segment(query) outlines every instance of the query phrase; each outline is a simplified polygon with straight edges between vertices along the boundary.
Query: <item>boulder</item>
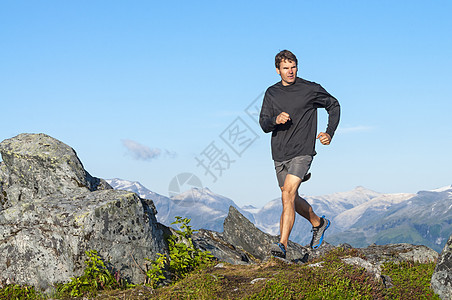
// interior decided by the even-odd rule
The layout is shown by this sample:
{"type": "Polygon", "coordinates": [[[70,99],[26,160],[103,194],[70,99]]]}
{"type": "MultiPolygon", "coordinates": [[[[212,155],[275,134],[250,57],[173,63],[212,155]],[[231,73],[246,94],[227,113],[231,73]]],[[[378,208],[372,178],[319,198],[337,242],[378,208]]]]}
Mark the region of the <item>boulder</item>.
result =
{"type": "Polygon", "coordinates": [[[152,201],[139,198],[135,193],[113,190],[104,180],[93,177],[86,171],[73,149],[52,137],[42,134],[22,134],[0,143],[0,150],[3,160],[0,164],[0,259],[0,285],[13,283],[31,285],[43,290],[51,289],[54,283],[69,281],[71,277],[82,275],[85,266],[84,262],[87,258],[85,254],[86,250],[97,250],[100,256],[111,263],[109,265],[123,277],[134,283],[143,283],[145,275],[142,269],[146,258],[155,258],[157,253],[164,253],[168,250],[163,237],[163,228],[155,219],[156,210],[152,201]]]}
{"type": "MultiPolygon", "coordinates": [[[[280,238],[263,232],[256,227],[237,210],[231,206],[227,217],[224,222],[224,232],[220,233],[208,230],[202,229],[193,235],[193,241],[198,248],[209,251],[220,261],[232,264],[243,264],[258,263],[269,258],[268,248],[273,243],[277,242],[280,238]]],[[[371,245],[365,248],[356,248],[356,256],[342,258],[343,262],[366,270],[370,278],[380,280],[388,288],[393,287],[392,280],[389,276],[381,274],[381,266],[386,262],[393,262],[410,261],[424,263],[436,262],[438,258],[437,252],[425,246],[400,243],[401,244],[371,245]]],[[[353,249],[352,245],[344,244],[336,246],[324,242],[318,250],[311,250],[308,246],[304,247],[289,240],[289,245],[285,262],[291,264],[295,263],[300,264],[308,263],[325,255],[338,248],[353,249]]],[[[324,261],[308,264],[309,267],[323,267],[324,261]]],[[[448,283],[450,288],[450,261],[448,283]]]]}
{"type": "Polygon", "coordinates": [[[415,245],[404,243],[395,244],[379,245],[373,244],[365,248],[358,248],[362,254],[367,258],[365,259],[375,264],[381,264],[385,262],[391,262],[410,261],[424,263],[436,262],[438,258],[439,254],[432,249],[422,245],[415,245]]]}
{"type": "Polygon", "coordinates": [[[58,194],[63,195],[67,195],[74,191],[78,191],[82,188],[90,191],[94,191],[100,189],[112,189],[104,180],[93,177],[85,170],[75,151],[67,145],[45,134],[21,134],[13,138],[5,140],[0,143],[0,151],[3,160],[0,164],[0,209],[10,207],[22,202],[33,202],[35,198],[58,194]]]}
{"type": "MultiPolygon", "coordinates": [[[[235,208],[231,205],[228,215],[225,220],[223,226],[224,230],[223,235],[224,240],[238,248],[242,249],[258,260],[264,260],[268,258],[270,254],[269,251],[270,245],[279,241],[279,237],[268,234],[261,231],[235,208]]],[[[289,240],[287,252],[287,259],[294,261],[306,261],[310,253],[310,250],[289,240]]]]}
{"type": "MultiPolygon", "coordinates": [[[[380,274],[382,270],[381,268],[384,263],[389,262],[395,262],[408,261],[424,263],[436,262],[438,256],[437,252],[425,246],[419,245],[414,245],[403,243],[397,244],[377,245],[373,244],[365,248],[357,248],[357,252],[360,256],[346,258],[342,259],[342,262],[366,269],[367,272],[376,279],[381,280],[388,289],[392,286],[392,281],[389,276],[380,274]]],[[[338,246],[344,248],[352,248],[349,244],[343,244],[338,246]]]]}
{"type": "Polygon", "coordinates": [[[225,241],[222,234],[217,232],[203,229],[201,229],[194,233],[192,238],[195,246],[196,247],[204,251],[208,251],[219,261],[228,263],[236,265],[241,264],[247,264],[251,263],[256,262],[254,258],[250,254],[243,250],[238,248],[231,244],[225,241]]]}
{"type": "Polygon", "coordinates": [[[448,240],[442,251],[437,263],[435,270],[432,276],[431,282],[431,286],[434,291],[439,295],[441,299],[445,299],[452,300],[452,234],[448,240]]]}

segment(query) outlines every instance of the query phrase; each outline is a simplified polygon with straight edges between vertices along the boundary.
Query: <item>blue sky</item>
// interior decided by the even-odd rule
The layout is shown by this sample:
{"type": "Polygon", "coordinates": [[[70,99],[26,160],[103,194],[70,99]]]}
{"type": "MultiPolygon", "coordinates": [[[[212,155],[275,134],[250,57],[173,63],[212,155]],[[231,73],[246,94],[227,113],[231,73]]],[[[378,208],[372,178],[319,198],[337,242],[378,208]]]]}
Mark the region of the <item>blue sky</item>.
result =
{"type": "MultiPolygon", "coordinates": [[[[168,195],[170,182],[181,173],[192,174],[213,191],[233,199],[239,205],[250,204],[261,206],[279,195],[270,152],[270,135],[262,133],[254,118],[245,112],[261,104],[263,91],[279,80],[274,68],[274,55],[285,48],[293,51],[299,59],[299,76],[319,83],[341,102],[342,119],[332,144],[326,147],[319,143],[311,171],[314,177],[300,188],[301,194],[316,195],[345,191],[361,186],[384,193],[413,192],[451,185],[452,79],[452,3],[447,1],[301,1],[286,3],[271,1],[154,1],[0,1],[0,141],[24,132],[48,134],[74,147],[88,172],[97,177],[136,180],[155,192],[168,195]],[[198,162],[204,160],[205,170],[198,162]]],[[[327,120],[325,111],[319,111],[319,130],[325,130],[327,120]]]]}

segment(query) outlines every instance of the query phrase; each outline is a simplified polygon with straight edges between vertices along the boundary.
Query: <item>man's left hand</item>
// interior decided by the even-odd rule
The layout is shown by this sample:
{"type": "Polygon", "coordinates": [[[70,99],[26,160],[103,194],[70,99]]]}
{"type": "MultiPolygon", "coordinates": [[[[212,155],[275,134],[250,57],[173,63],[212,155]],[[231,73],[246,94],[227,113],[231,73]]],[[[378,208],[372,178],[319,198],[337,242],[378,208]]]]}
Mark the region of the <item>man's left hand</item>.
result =
{"type": "Polygon", "coordinates": [[[323,145],[329,145],[331,141],[331,137],[328,133],[320,132],[317,137],[323,145]]]}

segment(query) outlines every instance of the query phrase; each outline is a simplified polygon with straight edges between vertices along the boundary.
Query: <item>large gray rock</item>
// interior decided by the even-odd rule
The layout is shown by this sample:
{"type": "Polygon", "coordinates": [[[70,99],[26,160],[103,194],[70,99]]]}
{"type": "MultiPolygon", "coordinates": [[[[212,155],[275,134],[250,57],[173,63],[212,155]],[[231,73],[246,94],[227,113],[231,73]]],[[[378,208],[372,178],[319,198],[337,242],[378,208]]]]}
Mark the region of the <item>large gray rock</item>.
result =
{"type": "Polygon", "coordinates": [[[85,266],[85,250],[95,250],[126,278],[135,283],[143,283],[145,276],[142,267],[146,258],[155,258],[157,252],[162,253],[167,251],[163,236],[162,226],[155,219],[155,208],[152,201],[139,198],[135,193],[113,190],[102,180],[91,176],[84,169],[74,150],[63,143],[43,134],[23,134],[0,143],[0,150],[3,160],[0,164],[0,242],[0,283],[14,283],[32,285],[45,290],[51,288],[54,283],[70,281],[70,277],[81,275],[85,266]]]}
{"type": "MultiPolygon", "coordinates": [[[[229,213],[225,220],[223,225],[224,231],[220,233],[214,231],[202,229],[197,232],[193,235],[193,241],[198,248],[209,251],[219,260],[233,264],[239,264],[258,263],[267,260],[270,256],[270,246],[279,241],[279,237],[268,234],[263,232],[259,229],[249,220],[238,211],[234,206],[229,207],[229,213]]],[[[324,242],[320,249],[314,250],[300,245],[289,240],[287,252],[286,262],[296,263],[300,264],[324,255],[336,247],[324,242]]]]}
{"type": "Polygon", "coordinates": [[[196,247],[204,251],[209,251],[218,261],[225,262],[236,265],[241,264],[247,264],[256,262],[253,257],[240,248],[237,248],[233,245],[225,241],[222,234],[217,232],[203,229],[201,229],[194,233],[192,238],[195,246],[196,247]]]}
{"type": "MultiPolygon", "coordinates": [[[[235,208],[232,205],[229,209],[229,213],[224,222],[223,227],[224,229],[223,236],[226,241],[231,244],[242,249],[256,258],[260,260],[264,260],[268,258],[270,254],[269,250],[271,245],[279,241],[279,238],[263,232],[259,229],[245,217],[235,208]]],[[[289,240],[287,252],[287,259],[294,261],[306,261],[310,253],[309,250],[289,240]]]]}
{"type": "Polygon", "coordinates": [[[422,263],[427,263],[436,262],[438,258],[439,254],[432,249],[422,245],[415,245],[404,243],[400,243],[396,244],[378,245],[373,244],[365,248],[359,248],[362,253],[366,258],[369,261],[375,264],[381,264],[385,262],[391,262],[410,261],[422,263]]]}
{"type": "MultiPolygon", "coordinates": [[[[241,264],[258,263],[269,258],[269,246],[273,243],[278,241],[278,237],[267,234],[257,228],[236,209],[231,206],[227,217],[224,222],[224,232],[220,233],[203,229],[194,234],[193,239],[195,245],[203,250],[210,251],[218,260],[233,264],[241,264]]],[[[438,256],[437,252],[425,246],[400,243],[399,244],[377,245],[372,245],[366,248],[356,248],[356,256],[347,256],[342,259],[344,263],[353,265],[357,267],[366,269],[369,278],[381,280],[388,289],[392,286],[392,279],[386,275],[382,275],[382,265],[387,262],[395,262],[408,261],[425,263],[437,262],[438,256]]],[[[323,267],[324,261],[308,264],[313,260],[321,257],[338,248],[353,249],[350,244],[342,244],[336,247],[324,242],[319,249],[313,250],[290,241],[287,254],[287,263],[306,264],[310,267],[323,267]]],[[[450,286],[450,272],[448,281],[450,286]]]]}
{"type": "Polygon", "coordinates": [[[58,194],[67,195],[82,188],[92,191],[99,189],[112,189],[104,180],[92,177],[85,169],[73,149],[67,145],[45,134],[21,134],[13,138],[5,140],[0,143],[0,151],[3,160],[0,164],[0,209],[10,207],[22,202],[31,202],[36,198],[45,196],[58,194]]]}
{"type": "MultiPolygon", "coordinates": [[[[392,286],[391,279],[389,276],[381,274],[383,264],[389,262],[399,262],[406,261],[426,263],[436,262],[438,256],[437,252],[425,246],[419,245],[413,245],[405,243],[401,243],[397,244],[377,245],[371,245],[365,248],[357,248],[357,253],[359,253],[361,257],[358,256],[354,257],[347,257],[342,259],[343,262],[349,264],[365,269],[373,277],[382,281],[387,288],[392,286]]],[[[349,244],[343,244],[337,247],[352,248],[349,244]]]]}
{"type": "Polygon", "coordinates": [[[431,281],[431,286],[434,291],[443,299],[452,299],[452,234],[443,249],[439,258],[434,272],[431,281]]]}

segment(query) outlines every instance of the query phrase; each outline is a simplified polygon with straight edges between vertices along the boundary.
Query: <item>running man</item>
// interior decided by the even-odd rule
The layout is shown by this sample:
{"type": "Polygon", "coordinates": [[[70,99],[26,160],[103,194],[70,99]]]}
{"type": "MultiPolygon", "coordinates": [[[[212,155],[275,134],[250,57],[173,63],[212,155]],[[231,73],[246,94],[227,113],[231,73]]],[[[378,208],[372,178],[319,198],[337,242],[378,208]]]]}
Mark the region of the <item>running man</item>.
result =
{"type": "Polygon", "coordinates": [[[276,55],[275,60],[276,72],[281,76],[281,81],[269,87],[265,94],[260,115],[260,125],[264,132],[272,132],[271,143],[272,154],[279,186],[282,192],[282,199],[283,209],[280,220],[280,242],[271,246],[271,255],[285,258],[290,233],[294,224],[296,212],[311,223],[313,235],[310,245],[312,249],[317,249],[322,243],[325,230],[330,226],[330,221],[323,216],[316,215],[311,206],[307,201],[299,196],[298,191],[301,182],[309,179],[310,174],[307,174],[314,156],[316,138],[324,145],[329,145],[339,122],[340,116],[340,106],[337,100],[332,96],[319,84],[297,77],[298,63],[296,56],[288,50],[284,50],[276,55]],[[324,108],[328,113],[328,123],[326,131],[317,134],[317,108],[324,108]]]}

